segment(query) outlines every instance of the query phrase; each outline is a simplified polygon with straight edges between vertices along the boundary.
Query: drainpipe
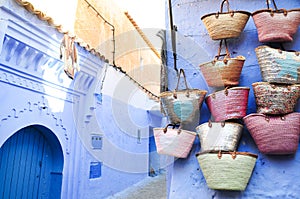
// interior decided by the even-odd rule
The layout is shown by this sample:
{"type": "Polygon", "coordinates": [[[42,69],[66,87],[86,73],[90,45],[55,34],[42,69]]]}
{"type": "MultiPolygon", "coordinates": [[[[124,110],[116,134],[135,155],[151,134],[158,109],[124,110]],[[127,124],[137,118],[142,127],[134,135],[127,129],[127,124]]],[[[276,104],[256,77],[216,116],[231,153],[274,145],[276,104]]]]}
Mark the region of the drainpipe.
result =
{"type": "Polygon", "coordinates": [[[172,9],[172,5],[171,0],[168,0],[169,12],[169,16],[171,32],[172,49],[173,53],[174,65],[174,69],[177,73],[178,71],[177,66],[177,62],[176,45],[176,36],[177,26],[173,24],[173,18],[172,9]]]}

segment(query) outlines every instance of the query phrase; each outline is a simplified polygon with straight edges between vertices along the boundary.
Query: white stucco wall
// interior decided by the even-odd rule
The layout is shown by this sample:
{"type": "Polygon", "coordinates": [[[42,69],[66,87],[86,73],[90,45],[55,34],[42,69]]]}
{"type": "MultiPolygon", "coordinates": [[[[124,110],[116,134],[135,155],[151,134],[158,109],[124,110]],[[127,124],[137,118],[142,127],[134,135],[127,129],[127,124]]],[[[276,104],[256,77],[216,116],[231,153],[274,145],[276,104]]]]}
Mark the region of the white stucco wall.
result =
{"type": "Polygon", "coordinates": [[[34,124],[42,125],[50,129],[58,139],[62,147],[64,159],[62,190],[61,198],[102,198],[122,190],[143,179],[148,175],[149,126],[151,122],[147,110],[155,104],[147,98],[146,94],[139,90],[136,85],[123,74],[108,65],[107,72],[103,87],[102,101],[99,97],[103,79],[102,73],[107,65],[98,57],[78,45],[80,71],[72,82],[64,73],[62,62],[59,58],[59,46],[63,35],[18,5],[14,0],[1,2],[0,13],[2,19],[0,23],[0,97],[1,101],[0,112],[0,147],[12,135],[21,128],[34,124]],[[102,162],[102,174],[100,178],[89,179],[91,162],[102,162]],[[103,136],[103,144],[101,150],[92,149],[91,136],[95,134],[103,136]]]}

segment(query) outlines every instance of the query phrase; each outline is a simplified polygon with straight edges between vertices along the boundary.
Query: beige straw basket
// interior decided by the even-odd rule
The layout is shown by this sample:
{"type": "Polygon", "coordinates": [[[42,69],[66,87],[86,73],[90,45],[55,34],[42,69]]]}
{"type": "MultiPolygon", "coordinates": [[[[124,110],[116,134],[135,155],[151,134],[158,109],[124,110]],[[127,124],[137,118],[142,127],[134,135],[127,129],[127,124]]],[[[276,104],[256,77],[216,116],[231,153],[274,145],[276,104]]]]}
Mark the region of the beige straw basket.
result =
{"type": "Polygon", "coordinates": [[[251,13],[244,11],[233,11],[229,9],[229,4],[228,0],[224,0],[221,5],[221,7],[220,12],[207,14],[201,17],[201,19],[203,22],[210,36],[213,40],[217,40],[230,38],[234,38],[239,37],[240,34],[243,30],[251,14],[251,13]],[[223,12],[223,6],[226,1],[228,10],[227,12],[223,12]]]}
{"type": "Polygon", "coordinates": [[[231,122],[213,122],[209,121],[209,122],[204,123],[196,127],[196,132],[197,132],[200,139],[201,149],[202,152],[207,151],[236,151],[237,146],[242,133],[243,127],[243,125],[237,123],[231,122]]]}
{"type": "Polygon", "coordinates": [[[168,118],[170,123],[174,124],[189,123],[193,121],[196,117],[200,117],[200,109],[205,98],[207,91],[205,90],[193,89],[189,89],[187,85],[186,77],[182,68],[178,75],[178,79],[176,89],[173,91],[168,91],[160,93],[160,98],[162,107],[168,118]],[[180,78],[180,74],[183,74],[186,89],[182,90],[178,90],[179,82],[180,78]]]}
{"type": "Polygon", "coordinates": [[[198,161],[207,184],[209,188],[213,189],[222,190],[226,190],[243,191],[246,187],[251,176],[256,163],[257,155],[245,152],[224,152],[220,153],[200,153],[196,154],[198,161]]]}
{"type": "Polygon", "coordinates": [[[234,58],[230,58],[230,54],[228,49],[226,40],[224,40],[225,45],[226,49],[226,54],[222,55],[221,54],[222,41],[221,39],[218,54],[219,55],[216,55],[214,60],[206,63],[200,64],[200,69],[208,85],[208,86],[217,87],[237,86],[239,84],[240,76],[245,61],[245,57],[240,55],[234,58]],[[222,57],[220,56],[225,56],[222,60],[218,58],[222,57]]]}

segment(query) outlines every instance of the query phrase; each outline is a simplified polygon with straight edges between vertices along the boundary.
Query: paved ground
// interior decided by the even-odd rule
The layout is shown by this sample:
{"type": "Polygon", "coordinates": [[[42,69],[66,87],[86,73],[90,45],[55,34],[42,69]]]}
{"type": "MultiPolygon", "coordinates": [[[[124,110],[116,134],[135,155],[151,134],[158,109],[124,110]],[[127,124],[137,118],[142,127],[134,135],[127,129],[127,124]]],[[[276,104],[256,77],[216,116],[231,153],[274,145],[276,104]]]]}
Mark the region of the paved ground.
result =
{"type": "Polygon", "coordinates": [[[165,199],[167,198],[166,189],[166,177],[165,172],[154,177],[148,177],[144,180],[121,192],[107,198],[108,199],[165,199]]]}

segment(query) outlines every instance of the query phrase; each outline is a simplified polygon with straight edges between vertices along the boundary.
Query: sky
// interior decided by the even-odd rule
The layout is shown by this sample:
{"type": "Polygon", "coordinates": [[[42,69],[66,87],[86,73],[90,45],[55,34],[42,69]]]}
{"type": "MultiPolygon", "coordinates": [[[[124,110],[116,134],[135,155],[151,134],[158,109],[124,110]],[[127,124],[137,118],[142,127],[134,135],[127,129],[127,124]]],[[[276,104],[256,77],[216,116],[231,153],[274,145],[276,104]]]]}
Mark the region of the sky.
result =
{"type": "Polygon", "coordinates": [[[137,23],[139,27],[144,28],[154,28],[165,29],[165,0],[114,0],[120,7],[120,8],[125,10],[123,11],[128,11],[129,13],[137,23]]]}

